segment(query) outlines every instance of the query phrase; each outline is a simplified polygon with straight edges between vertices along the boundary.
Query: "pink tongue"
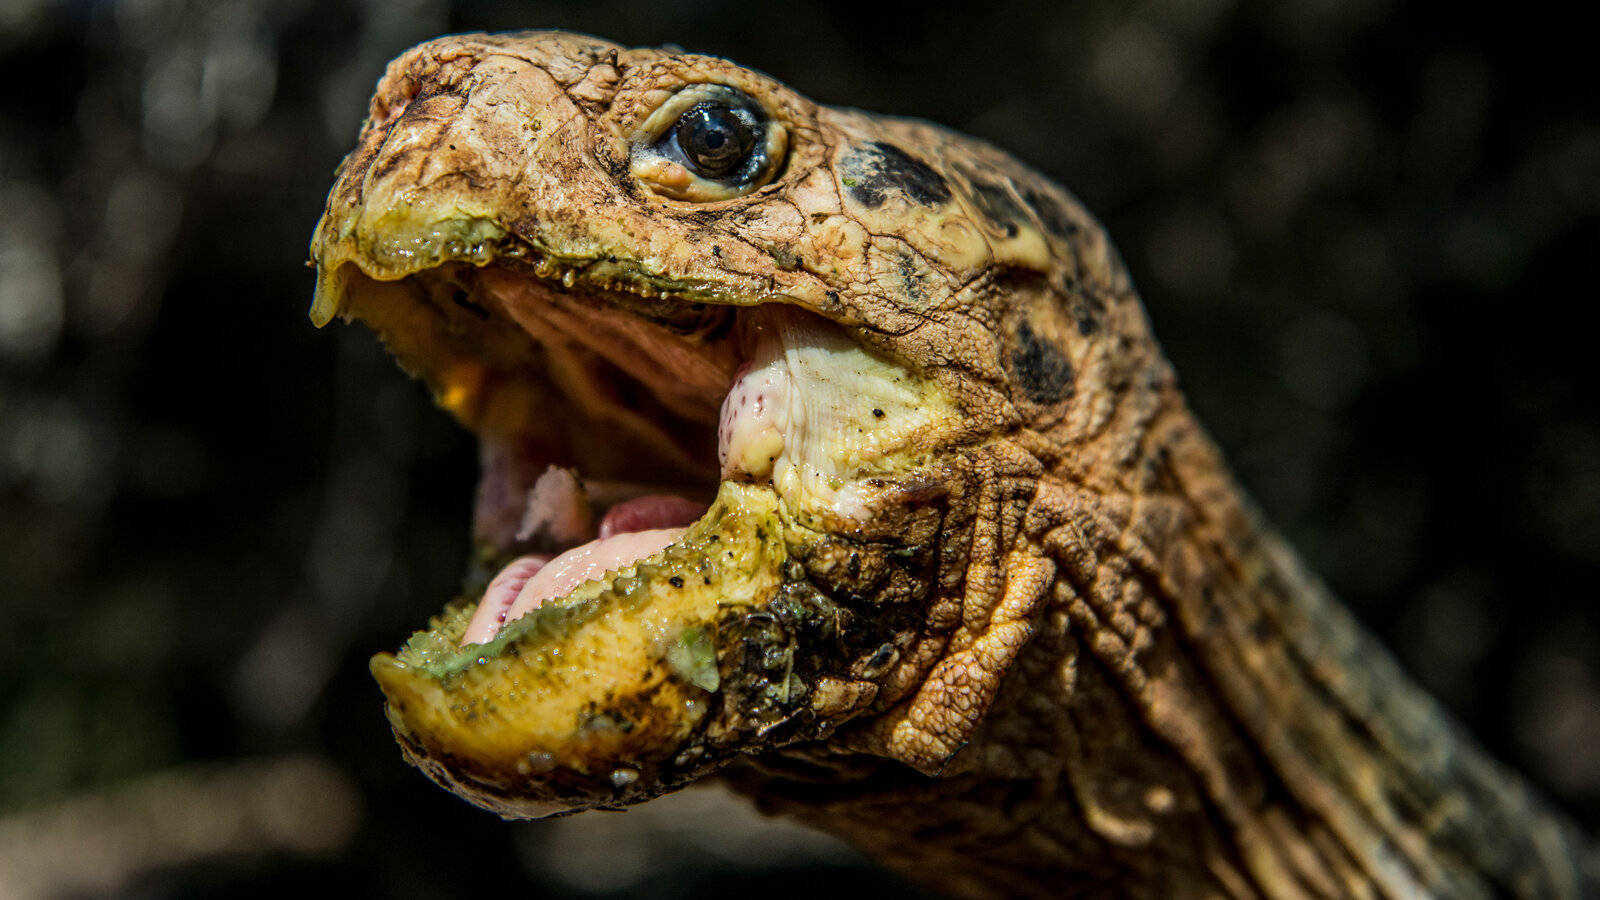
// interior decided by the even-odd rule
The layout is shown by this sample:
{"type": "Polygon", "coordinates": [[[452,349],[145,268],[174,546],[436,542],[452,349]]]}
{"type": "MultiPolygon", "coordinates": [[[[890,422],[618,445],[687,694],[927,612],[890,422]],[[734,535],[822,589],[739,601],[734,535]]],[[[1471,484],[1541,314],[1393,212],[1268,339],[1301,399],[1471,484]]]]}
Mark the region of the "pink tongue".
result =
{"type": "Polygon", "coordinates": [[[462,644],[483,643],[493,639],[505,624],[539,607],[544,601],[563,596],[581,584],[662,550],[685,534],[685,525],[704,513],[706,507],[677,497],[654,495],[636,498],[614,506],[601,522],[599,538],[551,558],[543,555],[523,556],[513,561],[492,579],[463,636],[462,644]]]}
{"type": "Polygon", "coordinates": [[[653,529],[687,526],[706,513],[707,505],[673,495],[648,495],[627,500],[610,508],[600,523],[597,534],[602,539],[629,532],[653,529]]]}

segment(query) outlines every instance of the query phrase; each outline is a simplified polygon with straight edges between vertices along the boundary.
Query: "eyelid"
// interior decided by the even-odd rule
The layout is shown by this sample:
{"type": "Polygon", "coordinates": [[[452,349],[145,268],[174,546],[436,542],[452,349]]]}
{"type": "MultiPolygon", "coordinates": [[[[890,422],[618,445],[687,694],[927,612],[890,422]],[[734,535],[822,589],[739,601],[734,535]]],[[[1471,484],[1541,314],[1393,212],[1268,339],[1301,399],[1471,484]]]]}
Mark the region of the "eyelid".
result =
{"type": "Polygon", "coordinates": [[[709,101],[720,102],[731,107],[745,107],[753,101],[746,94],[726,85],[711,83],[697,83],[688,85],[676,92],[639,124],[632,142],[635,148],[653,144],[669,131],[683,114],[699,103],[709,101]]]}
{"type": "Polygon", "coordinates": [[[729,199],[746,195],[766,185],[780,168],[787,151],[787,130],[758,102],[742,91],[727,85],[712,83],[695,83],[680,89],[642,121],[630,138],[632,175],[654,193],[674,199],[702,202],[729,199]],[[756,152],[764,161],[754,175],[744,182],[730,183],[704,178],[690,169],[680,155],[662,150],[662,144],[671,140],[674,127],[681,116],[696,105],[706,101],[716,102],[732,109],[749,111],[757,116],[765,131],[763,144],[756,152]]]}

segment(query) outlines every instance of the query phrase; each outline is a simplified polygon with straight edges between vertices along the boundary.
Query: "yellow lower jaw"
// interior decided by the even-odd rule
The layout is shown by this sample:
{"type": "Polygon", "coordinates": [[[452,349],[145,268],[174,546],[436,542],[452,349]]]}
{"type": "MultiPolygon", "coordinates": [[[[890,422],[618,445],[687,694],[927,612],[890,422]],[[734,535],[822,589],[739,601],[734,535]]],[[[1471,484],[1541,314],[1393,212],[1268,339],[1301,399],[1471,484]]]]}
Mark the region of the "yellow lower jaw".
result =
{"type": "Polygon", "coordinates": [[[510,624],[494,642],[458,648],[466,610],[445,616],[433,631],[418,633],[399,655],[379,654],[371,667],[386,696],[388,717],[409,758],[440,783],[472,801],[509,817],[531,817],[569,808],[633,802],[634,785],[660,785],[677,759],[693,746],[703,721],[719,697],[721,662],[733,656],[718,640],[719,622],[730,609],[766,606],[777,594],[786,558],[775,496],[770,488],[724,483],[710,511],[677,544],[606,581],[589,582],[569,596],[510,624]]]}

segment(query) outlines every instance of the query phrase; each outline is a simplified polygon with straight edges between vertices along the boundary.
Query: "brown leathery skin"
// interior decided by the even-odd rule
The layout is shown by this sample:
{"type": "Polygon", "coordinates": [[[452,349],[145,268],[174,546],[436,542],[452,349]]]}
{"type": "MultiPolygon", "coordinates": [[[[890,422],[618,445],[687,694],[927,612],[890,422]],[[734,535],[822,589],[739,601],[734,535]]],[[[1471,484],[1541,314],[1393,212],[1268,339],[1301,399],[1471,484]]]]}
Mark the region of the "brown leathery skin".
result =
{"type": "MultiPolygon", "coordinates": [[[[788,303],[835,322],[960,411],[916,435],[922,462],[885,475],[867,522],[844,521],[800,497],[780,497],[784,559],[773,587],[730,608],[713,625],[720,681],[707,712],[674,738],[612,795],[598,767],[581,786],[541,784],[542,771],[487,779],[528,800],[472,797],[504,813],[639,801],[736,759],[724,773],[767,808],[803,818],[942,890],[963,896],[1572,897],[1583,891],[1578,837],[1514,775],[1486,757],[1350,618],[1250,508],[1184,401],[1105,233],[1070,195],[998,150],[932,125],[818,106],[772,80],[724,60],[551,33],[447,37],[412,50],[390,66],[312,243],[320,281],[314,320],[345,314],[366,320],[462,421],[482,434],[521,426],[497,412],[494,385],[520,381],[514,335],[462,336],[451,314],[422,314],[381,283],[448,263],[503,266],[578,292],[607,290],[745,306],[788,303]],[[696,203],[655,194],[630,171],[630,144],[640,124],[678,88],[703,81],[735,86],[755,98],[786,131],[786,157],[769,183],[742,197],[696,203]]],[[[421,740],[415,722],[390,707],[406,752],[435,778],[471,795],[449,742],[421,740]]]]}

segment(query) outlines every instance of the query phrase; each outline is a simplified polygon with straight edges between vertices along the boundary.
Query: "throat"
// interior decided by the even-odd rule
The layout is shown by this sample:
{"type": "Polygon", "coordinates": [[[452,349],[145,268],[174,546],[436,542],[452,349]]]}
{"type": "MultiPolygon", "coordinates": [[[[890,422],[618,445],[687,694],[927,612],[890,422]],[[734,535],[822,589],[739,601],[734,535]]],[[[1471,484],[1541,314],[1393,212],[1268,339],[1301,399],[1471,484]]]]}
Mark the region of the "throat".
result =
{"type": "Polygon", "coordinates": [[[1054,570],[1048,604],[975,732],[931,779],[880,760],[886,728],[846,724],[832,746],[787,752],[799,765],[763,758],[734,777],[769,808],[804,819],[943,892],[972,897],[1118,896],[1136,898],[1360,896],[1407,897],[1578,896],[1581,838],[1519,781],[1488,758],[1338,604],[1224,479],[1197,477],[1221,467],[1196,429],[1177,429],[1191,444],[1168,457],[1171,488],[1132,499],[1048,475],[1037,484],[1024,533],[1005,532],[1013,573],[1024,555],[1047,559],[1054,570]],[[1205,497],[1184,494],[1187,485],[1205,485],[1205,497]]]}

